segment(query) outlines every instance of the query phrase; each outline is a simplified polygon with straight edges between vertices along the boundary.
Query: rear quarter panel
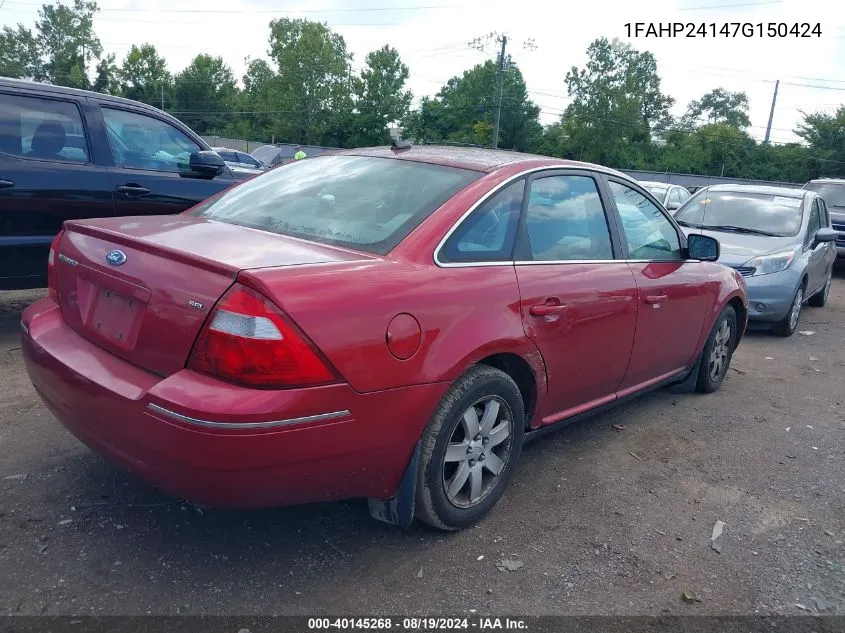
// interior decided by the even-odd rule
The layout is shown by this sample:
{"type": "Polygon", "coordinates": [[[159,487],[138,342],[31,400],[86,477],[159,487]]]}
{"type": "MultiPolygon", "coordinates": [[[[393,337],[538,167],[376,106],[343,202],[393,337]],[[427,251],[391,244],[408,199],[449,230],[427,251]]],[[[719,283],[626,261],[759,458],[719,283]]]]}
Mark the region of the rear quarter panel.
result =
{"type": "Polygon", "coordinates": [[[242,273],[239,279],[272,297],[326,356],[355,390],[365,392],[455,379],[470,365],[491,354],[507,352],[518,354],[531,365],[536,377],[539,393],[545,393],[545,373],[538,349],[524,336],[519,309],[519,292],[513,266],[443,268],[390,260],[293,267],[242,273]],[[385,336],[391,319],[402,313],[412,315],[420,325],[421,341],[418,350],[406,361],[392,356],[385,336]]]}

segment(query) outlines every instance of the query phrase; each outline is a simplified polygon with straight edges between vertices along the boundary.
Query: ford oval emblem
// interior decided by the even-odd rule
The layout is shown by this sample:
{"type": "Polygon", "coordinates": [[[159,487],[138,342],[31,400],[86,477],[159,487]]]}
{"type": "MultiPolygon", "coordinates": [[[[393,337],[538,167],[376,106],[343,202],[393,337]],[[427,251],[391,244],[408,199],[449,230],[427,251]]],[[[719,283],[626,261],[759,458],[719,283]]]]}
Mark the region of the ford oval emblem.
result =
{"type": "Polygon", "coordinates": [[[127,258],[126,254],[120,250],[116,249],[111,251],[110,251],[106,257],[106,261],[110,264],[116,266],[121,265],[126,262],[127,258]]]}

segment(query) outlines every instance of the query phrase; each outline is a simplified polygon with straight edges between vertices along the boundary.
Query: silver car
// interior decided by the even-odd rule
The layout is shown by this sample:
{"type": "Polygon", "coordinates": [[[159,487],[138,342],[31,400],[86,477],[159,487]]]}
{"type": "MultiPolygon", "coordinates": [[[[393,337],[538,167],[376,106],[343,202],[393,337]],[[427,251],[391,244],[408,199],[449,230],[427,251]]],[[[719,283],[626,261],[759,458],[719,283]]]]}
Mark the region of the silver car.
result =
{"type": "Polygon", "coordinates": [[[653,181],[640,181],[640,184],[648,190],[667,210],[672,211],[676,210],[684,204],[689,199],[691,195],[687,189],[683,186],[669,183],[653,181]]]}
{"type": "Polygon", "coordinates": [[[744,277],[748,287],[749,320],[770,324],[776,333],[789,337],[796,330],[804,303],[818,307],[824,306],[828,298],[836,252],[834,244],[837,234],[832,228],[825,201],[814,191],[776,187],[743,185],[714,185],[699,191],[673,215],[687,233],[701,233],[718,239],[720,246],[720,262],[738,270],[744,277]]]}
{"type": "Polygon", "coordinates": [[[228,148],[222,147],[212,147],[211,149],[221,156],[232,173],[235,180],[241,181],[263,173],[268,170],[261,162],[249,154],[228,148]]]}

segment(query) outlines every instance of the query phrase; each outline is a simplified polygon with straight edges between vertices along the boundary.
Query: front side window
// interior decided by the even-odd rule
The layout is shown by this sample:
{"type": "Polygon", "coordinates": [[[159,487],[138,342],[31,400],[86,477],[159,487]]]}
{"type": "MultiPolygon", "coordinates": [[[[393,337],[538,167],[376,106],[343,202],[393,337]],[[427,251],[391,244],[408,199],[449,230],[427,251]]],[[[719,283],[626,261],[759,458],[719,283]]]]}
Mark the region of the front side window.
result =
{"type": "Polygon", "coordinates": [[[318,242],[338,245],[376,254],[387,254],[429,215],[460,190],[483,174],[475,171],[398,159],[348,155],[318,157],[281,166],[258,178],[251,179],[192,210],[193,215],[318,242]]]}
{"type": "Polygon", "coordinates": [[[681,248],[679,235],[670,220],[651,202],[643,195],[632,188],[618,182],[610,181],[609,185],[621,219],[630,259],[637,260],[683,260],[685,256],[681,248]]]}
{"type": "Polygon", "coordinates": [[[80,113],[75,103],[6,94],[0,94],[0,152],[26,158],[64,162],[89,163],[88,146],[80,113]]]}
{"type": "Polygon", "coordinates": [[[190,171],[189,163],[191,154],[202,149],[196,142],[172,125],[156,118],[132,112],[108,108],[102,108],[108,136],[116,165],[124,168],[179,172],[190,171]]]}
{"type": "Polygon", "coordinates": [[[220,150],[216,152],[225,162],[235,163],[239,162],[237,154],[232,151],[220,150]]]}
{"type": "Polygon", "coordinates": [[[448,239],[439,254],[439,260],[446,262],[473,262],[508,261],[512,259],[515,237],[522,205],[525,181],[521,180],[502,189],[473,211],[448,239]]]}
{"type": "Polygon", "coordinates": [[[796,191],[797,195],[779,195],[772,193],[717,190],[708,190],[691,199],[674,217],[683,226],[729,232],[753,234],[777,237],[798,236],[802,223],[802,192],[796,191]]]}
{"type": "Polygon", "coordinates": [[[532,261],[597,260],[614,259],[612,243],[602,202],[594,179],[586,176],[561,175],[539,178],[533,181],[531,185],[525,219],[525,228],[532,261]]]}
{"type": "Polygon", "coordinates": [[[818,200],[814,200],[811,209],[805,243],[807,246],[811,246],[815,241],[816,234],[821,227],[820,211],[818,203],[818,200]]]}

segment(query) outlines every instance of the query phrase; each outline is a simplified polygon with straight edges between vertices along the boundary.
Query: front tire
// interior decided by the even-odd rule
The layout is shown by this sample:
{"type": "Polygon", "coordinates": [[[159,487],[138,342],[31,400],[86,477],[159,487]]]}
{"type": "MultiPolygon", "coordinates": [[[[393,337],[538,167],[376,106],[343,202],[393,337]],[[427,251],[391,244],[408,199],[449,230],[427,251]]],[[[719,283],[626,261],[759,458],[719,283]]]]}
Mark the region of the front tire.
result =
{"type": "Polygon", "coordinates": [[[808,305],[815,307],[824,307],[827,302],[829,296],[832,283],[832,270],[822,290],[813,295],[808,301],[808,305]]]}
{"type": "Polygon", "coordinates": [[[500,498],[517,464],[521,452],[525,421],[523,400],[515,382],[504,372],[488,366],[479,365],[470,369],[455,382],[439,404],[422,437],[420,466],[418,474],[415,514],[422,521],[442,530],[458,530],[471,526],[483,517],[500,498]]]}
{"type": "Polygon", "coordinates": [[[705,345],[700,362],[696,387],[698,392],[711,393],[719,389],[729,368],[738,337],[738,328],[736,310],[731,306],[726,306],[717,319],[705,345]]]}
{"type": "Polygon", "coordinates": [[[801,311],[803,307],[804,297],[804,288],[802,284],[797,290],[789,311],[784,318],[773,326],[772,331],[781,336],[787,337],[792,336],[797,328],[800,318],[801,311]]]}

